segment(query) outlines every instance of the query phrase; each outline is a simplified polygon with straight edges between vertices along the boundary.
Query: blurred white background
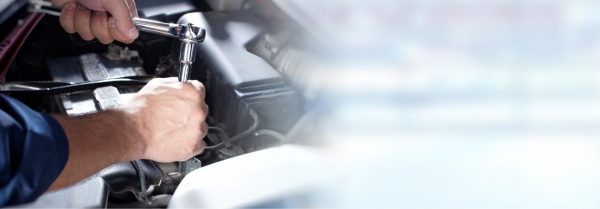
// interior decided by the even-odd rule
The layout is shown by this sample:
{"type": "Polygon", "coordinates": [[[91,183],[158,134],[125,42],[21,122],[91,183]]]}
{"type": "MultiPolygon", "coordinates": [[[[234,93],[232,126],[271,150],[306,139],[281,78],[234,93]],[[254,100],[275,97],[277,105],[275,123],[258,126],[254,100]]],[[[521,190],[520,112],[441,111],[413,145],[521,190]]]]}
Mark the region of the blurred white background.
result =
{"type": "Polygon", "coordinates": [[[329,153],[335,160],[332,170],[335,177],[330,186],[325,206],[417,208],[600,208],[600,64],[600,1],[459,0],[353,1],[331,1],[298,1],[298,5],[307,13],[319,40],[319,63],[313,69],[310,79],[318,82],[319,92],[328,108],[321,125],[329,153]]]}

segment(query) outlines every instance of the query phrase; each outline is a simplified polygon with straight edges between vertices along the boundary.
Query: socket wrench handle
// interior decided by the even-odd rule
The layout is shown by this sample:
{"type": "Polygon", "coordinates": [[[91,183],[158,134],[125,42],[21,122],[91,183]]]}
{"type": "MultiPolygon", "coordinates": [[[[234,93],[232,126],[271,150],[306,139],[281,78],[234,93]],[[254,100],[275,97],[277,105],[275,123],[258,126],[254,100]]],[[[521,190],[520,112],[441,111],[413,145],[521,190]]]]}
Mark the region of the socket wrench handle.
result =
{"type": "Polygon", "coordinates": [[[176,38],[182,41],[197,43],[203,43],[205,36],[205,30],[192,24],[185,25],[183,24],[178,24],[168,23],[147,19],[136,17],[132,18],[132,19],[137,28],[142,31],[156,34],[176,38]]]}
{"type": "Polygon", "coordinates": [[[174,24],[170,23],[161,22],[153,20],[135,17],[136,18],[132,18],[133,21],[136,27],[141,31],[147,32],[159,35],[171,37],[176,38],[178,38],[178,29],[179,25],[174,24]]]}

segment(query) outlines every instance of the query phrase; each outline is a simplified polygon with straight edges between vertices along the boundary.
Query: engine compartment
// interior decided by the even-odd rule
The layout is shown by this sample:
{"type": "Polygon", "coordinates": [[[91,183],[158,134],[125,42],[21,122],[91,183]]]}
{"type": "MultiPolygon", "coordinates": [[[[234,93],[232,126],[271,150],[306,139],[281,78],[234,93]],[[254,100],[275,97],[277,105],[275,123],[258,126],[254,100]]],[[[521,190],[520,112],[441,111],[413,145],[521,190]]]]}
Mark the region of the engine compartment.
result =
{"type": "MultiPolygon", "coordinates": [[[[202,82],[206,88],[206,102],[210,108],[208,122],[210,129],[205,141],[208,145],[205,152],[185,162],[159,163],[147,160],[141,160],[113,165],[84,181],[67,189],[48,193],[29,206],[58,207],[166,207],[172,194],[185,175],[196,169],[234,157],[286,143],[302,143],[289,135],[298,135],[301,117],[305,114],[309,106],[300,88],[291,81],[300,70],[303,58],[296,52],[304,50],[297,40],[304,35],[300,26],[292,22],[272,1],[251,1],[238,5],[223,5],[212,2],[194,1],[145,1],[138,2],[138,9],[141,17],[168,22],[193,23],[207,29],[207,39],[199,47],[191,78],[202,82]]],[[[62,30],[56,17],[45,16],[41,18],[24,43],[7,71],[1,91],[25,103],[32,108],[42,112],[75,116],[101,111],[120,104],[152,78],[176,76],[179,45],[175,40],[142,32],[139,39],[128,45],[116,43],[107,46],[94,41],[86,42],[74,35],[67,34],[62,30]]],[[[23,7],[14,15],[21,18],[31,15],[23,7]]]]}

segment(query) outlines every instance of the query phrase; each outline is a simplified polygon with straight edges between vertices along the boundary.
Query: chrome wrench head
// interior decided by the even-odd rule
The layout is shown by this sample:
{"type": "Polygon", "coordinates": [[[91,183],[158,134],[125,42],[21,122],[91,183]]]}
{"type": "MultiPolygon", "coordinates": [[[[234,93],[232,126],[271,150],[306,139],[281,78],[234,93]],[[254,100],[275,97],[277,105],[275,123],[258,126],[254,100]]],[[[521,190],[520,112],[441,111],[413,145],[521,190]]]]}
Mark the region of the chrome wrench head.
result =
{"type": "Polygon", "coordinates": [[[181,43],[179,59],[180,63],[179,81],[184,82],[188,80],[189,78],[191,66],[195,60],[197,45],[203,42],[206,36],[206,31],[202,28],[195,26],[191,23],[185,24],[179,24],[165,23],[157,21],[140,18],[132,18],[135,24],[139,30],[152,33],[171,37],[179,39],[181,43]]]}

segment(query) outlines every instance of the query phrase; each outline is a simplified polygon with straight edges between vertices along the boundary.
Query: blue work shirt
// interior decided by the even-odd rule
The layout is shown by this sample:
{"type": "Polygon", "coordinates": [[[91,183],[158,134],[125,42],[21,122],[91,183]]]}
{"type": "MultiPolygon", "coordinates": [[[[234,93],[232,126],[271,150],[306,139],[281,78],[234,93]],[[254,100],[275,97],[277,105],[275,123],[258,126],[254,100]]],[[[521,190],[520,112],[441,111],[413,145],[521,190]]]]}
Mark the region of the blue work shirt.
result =
{"type": "Polygon", "coordinates": [[[66,136],[62,128],[55,119],[43,113],[34,111],[16,100],[0,94],[0,207],[31,202],[47,191],[50,186],[56,179],[66,164],[68,157],[68,144],[66,136]]]}

